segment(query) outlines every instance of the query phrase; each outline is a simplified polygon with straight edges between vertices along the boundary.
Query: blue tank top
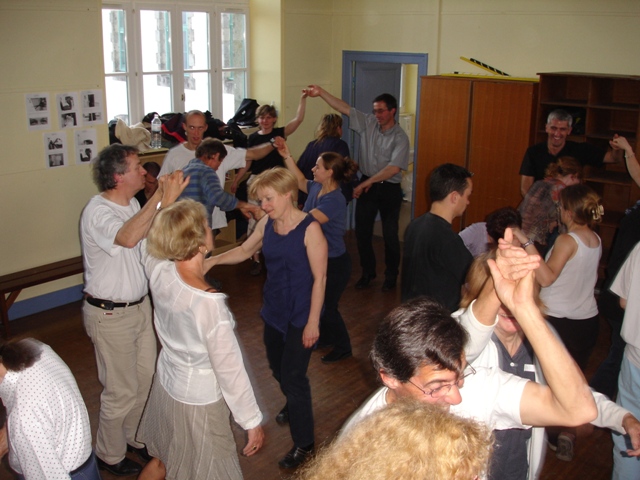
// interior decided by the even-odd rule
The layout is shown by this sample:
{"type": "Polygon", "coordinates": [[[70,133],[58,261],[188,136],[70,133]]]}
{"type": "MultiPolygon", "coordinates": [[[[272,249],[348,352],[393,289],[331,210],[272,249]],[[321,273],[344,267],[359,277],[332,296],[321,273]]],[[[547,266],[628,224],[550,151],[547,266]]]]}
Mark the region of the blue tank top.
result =
{"type": "Polygon", "coordinates": [[[261,310],[261,316],[266,323],[286,335],[289,324],[299,328],[304,328],[308,320],[311,303],[311,294],[313,283],[313,277],[306,250],[304,239],[307,227],[316,220],[308,214],[294,229],[285,235],[281,235],[275,232],[272,218],[268,219],[265,228],[262,249],[267,270],[267,277],[263,290],[263,306],[261,310]]]}

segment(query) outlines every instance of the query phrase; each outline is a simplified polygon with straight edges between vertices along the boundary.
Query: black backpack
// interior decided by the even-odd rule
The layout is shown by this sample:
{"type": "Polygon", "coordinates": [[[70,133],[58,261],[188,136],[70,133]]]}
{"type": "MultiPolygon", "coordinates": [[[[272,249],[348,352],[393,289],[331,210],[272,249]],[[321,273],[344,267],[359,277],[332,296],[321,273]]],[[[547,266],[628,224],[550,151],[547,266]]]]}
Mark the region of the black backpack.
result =
{"type": "Polygon", "coordinates": [[[256,112],[259,106],[259,105],[255,99],[250,99],[246,98],[242,100],[242,101],[234,116],[227,123],[228,125],[249,126],[257,126],[256,117],[256,112]]]}

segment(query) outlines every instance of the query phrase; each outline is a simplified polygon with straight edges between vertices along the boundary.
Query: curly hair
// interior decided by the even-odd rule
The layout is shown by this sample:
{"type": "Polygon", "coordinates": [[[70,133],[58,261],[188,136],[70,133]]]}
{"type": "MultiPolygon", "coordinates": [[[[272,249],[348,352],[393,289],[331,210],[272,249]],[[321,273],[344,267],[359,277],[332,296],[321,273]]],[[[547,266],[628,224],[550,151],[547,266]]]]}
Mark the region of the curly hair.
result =
{"type": "Polygon", "coordinates": [[[564,156],[557,159],[558,160],[549,164],[545,171],[545,176],[555,178],[563,177],[569,175],[573,175],[580,179],[582,178],[583,172],[583,167],[574,157],[564,156]]]}
{"type": "Polygon", "coordinates": [[[395,308],[383,319],[378,328],[370,355],[373,367],[378,372],[382,371],[401,382],[406,382],[416,374],[417,369],[426,365],[432,365],[455,372],[460,376],[464,368],[462,361],[464,347],[468,338],[467,332],[452,318],[447,310],[437,302],[427,297],[419,297],[395,308]]]}
{"type": "Polygon", "coordinates": [[[579,225],[587,225],[591,228],[597,223],[601,222],[604,210],[600,202],[600,197],[595,191],[585,184],[579,184],[565,187],[560,193],[560,203],[565,211],[572,212],[574,222],[579,225]]]}
{"type": "Polygon", "coordinates": [[[281,195],[291,194],[291,199],[294,205],[297,205],[298,185],[295,175],[285,168],[277,167],[263,172],[256,177],[254,179],[249,187],[249,197],[256,199],[258,198],[258,191],[267,188],[271,188],[277,193],[281,195]]]}
{"type": "Polygon", "coordinates": [[[497,244],[499,239],[504,237],[505,228],[517,226],[518,228],[522,228],[522,218],[520,213],[512,207],[503,207],[488,214],[485,220],[487,233],[495,242],[497,244]]]}
{"type": "Polygon", "coordinates": [[[115,188],[117,184],[115,178],[115,174],[126,174],[128,167],[128,162],[127,158],[131,155],[138,153],[138,149],[133,146],[118,144],[113,144],[101,150],[99,154],[93,162],[93,175],[94,181],[101,193],[115,188]]]}
{"type": "Polygon", "coordinates": [[[185,199],[174,203],[160,211],[154,219],[147,236],[147,249],[150,254],[157,258],[174,261],[189,260],[198,253],[200,246],[204,245],[206,240],[206,232],[208,228],[206,211],[203,205],[191,199],[185,199]]]}
{"type": "Polygon", "coordinates": [[[493,443],[491,432],[485,425],[450,414],[439,406],[404,400],[395,402],[377,411],[361,421],[343,436],[321,451],[318,455],[303,471],[298,480],[322,480],[329,478],[336,480],[385,480],[392,479],[469,480],[481,475],[487,471],[493,443]]]}
{"type": "Polygon", "coordinates": [[[0,343],[0,362],[8,371],[19,372],[32,366],[40,357],[42,349],[38,342],[30,338],[20,340],[0,343]]]}
{"type": "Polygon", "coordinates": [[[319,142],[329,137],[340,137],[339,130],[342,126],[343,122],[340,114],[332,113],[330,114],[326,114],[322,116],[319,124],[316,130],[316,142],[319,142]]]}

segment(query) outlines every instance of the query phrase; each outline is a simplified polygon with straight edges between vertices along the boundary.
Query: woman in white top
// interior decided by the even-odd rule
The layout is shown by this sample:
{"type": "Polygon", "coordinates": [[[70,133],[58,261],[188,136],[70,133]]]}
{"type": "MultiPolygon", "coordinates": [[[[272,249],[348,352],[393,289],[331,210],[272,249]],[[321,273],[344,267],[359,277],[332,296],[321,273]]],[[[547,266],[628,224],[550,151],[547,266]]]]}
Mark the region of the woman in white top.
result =
{"type": "MultiPolygon", "coordinates": [[[[581,184],[566,187],[560,194],[560,217],[568,233],[560,235],[542,263],[536,271],[536,279],[542,287],[541,298],[547,309],[548,321],[555,327],[568,350],[580,367],[584,370],[598,336],[598,310],[594,294],[602,248],[600,238],[591,228],[602,219],[604,212],[603,207],[599,204],[600,198],[590,187],[581,184]]],[[[516,236],[528,253],[536,253],[536,246],[520,231],[514,231],[516,236]]]]}
{"type": "Polygon", "coordinates": [[[242,452],[247,456],[255,453],[263,446],[262,414],[257,404],[234,331],[235,321],[226,304],[226,296],[210,287],[205,278],[205,256],[213,247],[213,237],[208,225],[204,206],[192,200],[183,200],[163,209],[154,220],[143,248],[143,260],[154,300],[154,324],[162,345],[152,388],[137,435],[154,459],[148,463],[139,478],[194,479],[242,479],[235,442],[229,423],[229,409],[238,424],[248,432],[248,441],[242,452]]]}

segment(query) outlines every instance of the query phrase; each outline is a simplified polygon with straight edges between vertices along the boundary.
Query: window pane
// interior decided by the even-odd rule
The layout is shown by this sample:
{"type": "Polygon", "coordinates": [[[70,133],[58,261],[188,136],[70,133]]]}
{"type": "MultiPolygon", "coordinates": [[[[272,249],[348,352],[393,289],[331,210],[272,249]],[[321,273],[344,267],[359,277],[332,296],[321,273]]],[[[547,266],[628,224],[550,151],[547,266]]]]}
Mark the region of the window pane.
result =
{"type": "Polygon", "coordinates": [[[241,102],[246,96],[246,76],[244,71],[227,71],[223,73],[223,119],[231,119],[234,115],[241,102]]]}
{"type": "Polygon", "coordinates": [[[210,80],[209,73],[205,72],[201,72],[199,73],[185,73],[184,77],[185,107],[185,111],[188,111],[196,109],[202,111],[211,110],[210,99],[210,80]]]}
{"type": "Polygon", "coordinates": [[[126,35],[125,14],[124,10],[102,9],[102,16],[103,48],[105,73],[122,73],[127,72],[126,41],[126,35]]]}
{"type": "Polygon", "coordinates": [[[246,42],[245,27],[246,15],[241,13],[221,13],[222,49],[222,68],[242,68],[246,67],[246,42]]]}
{"type": "Polygon", "coordinates": [[[144,108],[145,114],[155,111],[161,115],[173,111],[172,104],[172,83],[170,74],[148,74],[143,76],[144,108]]]}
{"type": "Polygon", "coordinates": [[[125,123],[129,124],[128,86],[127,76],[121,75],[119,76],[105,76],[105,82],[106,100],[107,116],[109,120],[116,118],[121,118],[125,123]]]}
{"type": "Polygon", "coordinates": [[[140,13],[141,27],[141,40],[142,64],[143,72],[147,72],[168,71],[172,70],[171,47],[170,13],[167,11],[157,11],[143,10],[140,13]]]}
{"type": "Polygon", "coordinates": [[[209,14],[202,12],[182,12],[184,70],[205,70],[209,69],[209,14]]]}

